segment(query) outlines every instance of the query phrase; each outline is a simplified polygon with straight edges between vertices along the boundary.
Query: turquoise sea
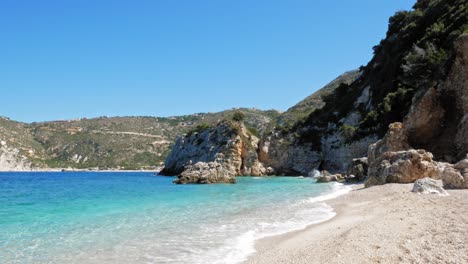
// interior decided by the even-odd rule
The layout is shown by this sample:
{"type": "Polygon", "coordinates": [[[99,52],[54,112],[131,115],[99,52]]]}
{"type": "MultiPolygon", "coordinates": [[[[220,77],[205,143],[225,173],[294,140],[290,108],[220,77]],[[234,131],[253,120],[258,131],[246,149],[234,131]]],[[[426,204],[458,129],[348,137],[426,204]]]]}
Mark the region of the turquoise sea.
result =
{"type": "Polygon", "coordinates": [[[238,183],[233,185],[220,184],[214,185],[173,185],[171,177],[156,176],[152,173],[94,172],[55,172],[12,173],[2,172],[0,176],[0,263],[237,263],[241,262],[254,252],[254,241],[260,238],[303,228],[310,224],[326,220],[334,216],[333,209],[323,201],[348,191],[348,188],[337,183],[317,184],[310,178],[284,177],[238,177],[238,183]]]}

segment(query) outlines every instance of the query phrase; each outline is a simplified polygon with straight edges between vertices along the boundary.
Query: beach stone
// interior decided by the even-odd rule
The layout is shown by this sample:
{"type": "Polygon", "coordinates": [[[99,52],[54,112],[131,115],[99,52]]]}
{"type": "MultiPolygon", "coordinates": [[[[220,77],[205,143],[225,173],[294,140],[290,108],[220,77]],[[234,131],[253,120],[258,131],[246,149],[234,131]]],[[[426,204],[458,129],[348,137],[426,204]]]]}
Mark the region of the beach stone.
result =
{"type": "Polygon", "coordinates": [[[198,162],[198,163],[185,166],[184,170],[173,183],[180,184],[201,184],[224,183],[236,183],[236,179],[234,174],[229,170],[225,168],[220,164],[216,162],[198,162]]]}
{"type": "Polygon", "coordinates": [[[443,195],[448,195],[448,193],[443,189],[441,180],[437,180],[426,177],[421,179],[416,180],[413,186],[412,192],[425,194],[429,194],[433,193],[443,195]]]}

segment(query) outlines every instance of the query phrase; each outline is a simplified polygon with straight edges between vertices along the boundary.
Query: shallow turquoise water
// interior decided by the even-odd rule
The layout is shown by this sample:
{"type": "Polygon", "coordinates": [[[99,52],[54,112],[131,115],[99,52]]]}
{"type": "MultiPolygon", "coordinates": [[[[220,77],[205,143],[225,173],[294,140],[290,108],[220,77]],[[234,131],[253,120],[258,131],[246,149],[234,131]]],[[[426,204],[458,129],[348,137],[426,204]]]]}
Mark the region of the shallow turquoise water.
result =
{"type": "Polygon", "coordinates": [[[70,172],[38,173],[0,173],[0,263],[235,263],[243,260],[254,251],[253,244],[255,239],[302,228],[309,224],[328,219],[334,215],[332,209],[323,202],[325,195],[342,192],[344,187],[337,184],[315,184],[314,180],[307,178],[277,177],[239,177],[236,185],[173,185],[171,177],[162,177],[147,173],[70,172]]]}

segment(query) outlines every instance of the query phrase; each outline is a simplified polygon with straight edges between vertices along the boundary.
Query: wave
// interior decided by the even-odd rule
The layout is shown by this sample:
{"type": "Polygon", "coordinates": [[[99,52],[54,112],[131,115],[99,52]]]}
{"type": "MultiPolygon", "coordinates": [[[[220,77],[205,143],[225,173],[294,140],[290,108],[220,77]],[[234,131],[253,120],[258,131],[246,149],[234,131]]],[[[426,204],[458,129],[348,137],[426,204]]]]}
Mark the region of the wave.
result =
{"type": "Polygon", "coordinates": [[[250,256],[256,252],[255,247],[255,242],[263,238],[283,234],[294,231],[305,229],[307,226],[326,221],[334,217],[336,214],[332,207],[323,202],[348,193],[352,188],[339,183],[334,183],[331,187],[331,191],[316,197],[307,198],[290,205],[292,217],[286,221],[278,222],[271,218],[272,222],[258,222],[255,227],[228,241],[222,246],[214,250],[209,252],[202,258],[198,258],[194,263],[215,263],[232,264],[244,262],[250,256]]]}

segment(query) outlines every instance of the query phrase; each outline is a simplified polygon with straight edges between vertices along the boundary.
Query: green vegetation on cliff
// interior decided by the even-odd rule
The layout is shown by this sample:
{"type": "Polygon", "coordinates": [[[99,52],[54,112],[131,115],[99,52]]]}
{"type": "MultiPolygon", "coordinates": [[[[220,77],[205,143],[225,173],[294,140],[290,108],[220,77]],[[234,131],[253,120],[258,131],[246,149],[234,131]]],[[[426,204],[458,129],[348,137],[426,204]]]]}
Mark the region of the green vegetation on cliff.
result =
{"type": "Polygon", "coordinates": [[[367,66],[361,68],[362,74],[352,83],[343,83],[336,89],[322,98],[325,104],[322,108],[314,110],[303,122],[298,123],[289,131],[297,131],[300,142],[310,142],[320,148],[319,138],[325,134],[342,127],[344,118],[352,111],[357,111],[362,117],[361,121],[353,128],[347,127],[343,130],[347,137],[352,136],[353,140],[374,134],[382,137],[390,123],[403,120],[409,110],[413,100],[417,100],[427,89],[436,86],[447,77],[447,72],[454,58],[454,42],[468,27],[468,0],[419,0],[412,11],[400,11],[389,19],[389,26],[386,38],[374,47],[374,56],[367,66]],[[369,102],[357,100],[366,91],[371,98],[369,102]],[[330,128],[329,124],[337,125],[330,128]]]}

